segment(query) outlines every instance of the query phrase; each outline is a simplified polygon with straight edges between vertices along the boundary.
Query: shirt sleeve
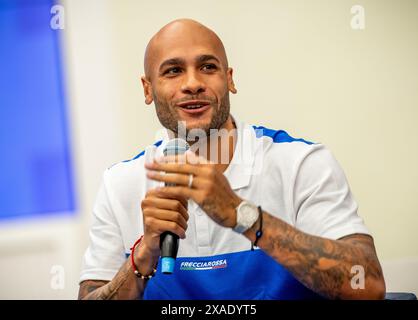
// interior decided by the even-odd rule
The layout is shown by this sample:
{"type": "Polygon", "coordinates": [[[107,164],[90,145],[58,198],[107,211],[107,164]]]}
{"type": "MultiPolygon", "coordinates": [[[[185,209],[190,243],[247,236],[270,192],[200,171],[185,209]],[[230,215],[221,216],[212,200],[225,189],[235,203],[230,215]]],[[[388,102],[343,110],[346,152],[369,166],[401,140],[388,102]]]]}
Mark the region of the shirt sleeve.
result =
{"type": "Polygon", "coordinates": [[[352,195],[346,178],[342,169],[330,151],[320,144],[310,146],[308,151],[297,165],[296,175],[294,181],[293,200],[294,212],[296,216],[296,228],[310,234],[332,239],[337,239],[355,233],[370,234],[363,221],[357,212],[358,206],[352,195]]]}
{"type": "Polygon", "coordinates": [[[82,268],[80,282],[87,280],[112,280],[120,268],[122,264],[126,261],[123,241],[119,226],[115,217],[109,197],[109,192],[106,180],[106,171],[103,176],[103,181],[97,196],[93,211],[93,219],[89,234],[89,245],[84,255],[82,263],[82,268]]]}

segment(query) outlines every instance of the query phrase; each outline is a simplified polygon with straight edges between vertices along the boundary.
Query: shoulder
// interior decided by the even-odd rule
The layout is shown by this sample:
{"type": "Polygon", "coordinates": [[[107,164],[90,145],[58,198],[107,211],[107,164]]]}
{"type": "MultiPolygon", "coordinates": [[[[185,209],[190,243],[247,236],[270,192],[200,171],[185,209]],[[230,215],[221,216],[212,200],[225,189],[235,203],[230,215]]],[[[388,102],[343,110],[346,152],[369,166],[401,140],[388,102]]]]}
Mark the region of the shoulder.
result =
{"type": "Polygon", "coordinates": [[[112,165],[105,170],[104,175],[105,184],[120,187],[124,189],[130,187],[134,184],[138,184],[139,181],[143,179],[144,173],[144,164],[145,160],[151,153],[155,153],[157,148],[161,145],[162,141],[160,140],[152,145],[148,146],[140,151],[131,159],[123,160],[112,165]]]}
{"type": "Polygon", "coordinates": [[[316,144],[313,142],[309,141],[302,138],[295,138],[293,137],[284,130],[279,130],[263,127],[265,126],[257,126],[253,125],[252,128],[254,129],[257,138],[269,138],[271,139],[273,143],[277,144],[284,143],[293,143],[293,142],[297,143],[297,142],[309,145],[316,144]]]}
{"type": "Polygon", "coordinates": [[[297,174],[301,174],[305,176],[311,176],[315,178],[327,171],[332,170],[334,174],[342,177],[342,171],[337,161],[332,153],[324,144],[317,142],[313,142],[309,139],[299,138],[295,138],[285,131],[272,129],[261,126],[253,126],[258,147],[256,152],[258,156],[262,155],[263,159],[263,163],[268,171],[273,170],[279,170],[281,174],[293,176],[297,174]]]}
{"type": "Polygon", "coordinates": [[[262,147],[263,155],[267,161],[274,163],[279,163],[283,165],[293,165],[300,162],[310,154],[315,153],[320,153],[326,149],[324,145],[304,138],[295,138],[286,131],[267,128],[262,126],[251,126],[255,132],[255,136],[259,146],[262,147]]]}

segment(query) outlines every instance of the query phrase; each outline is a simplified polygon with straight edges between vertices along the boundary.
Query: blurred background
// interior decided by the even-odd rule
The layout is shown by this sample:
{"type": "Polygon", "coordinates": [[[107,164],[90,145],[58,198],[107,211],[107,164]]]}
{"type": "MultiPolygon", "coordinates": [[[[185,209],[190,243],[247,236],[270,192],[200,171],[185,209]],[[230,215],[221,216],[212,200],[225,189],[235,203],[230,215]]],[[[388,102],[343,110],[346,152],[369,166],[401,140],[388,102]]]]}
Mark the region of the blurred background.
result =
{"type": "Polygon", "coordinates": [[[87,246],[91,212],[104,170],[116,162],[131,158],[152,142],[160,126],[152,106],[145,106],[140,79],[144,49],[150,37],[169,21],[179,18],[193,18],[213,29],[223,39],[239,93],[231,97],[232,114],[247,123],[287,130],[292,136],[323,143],[329,147],[345,171],[353,193],[360,206],[359,212],[374,236],[378,254],[383,266],[388,291],[406,291],[418,293],[418,143],[418,1],[410,0],[321,0],[205,1],[71,0],[58,2],[47,0],[0,0],[0,299],[76,299],[82,256],[87,246]]]}

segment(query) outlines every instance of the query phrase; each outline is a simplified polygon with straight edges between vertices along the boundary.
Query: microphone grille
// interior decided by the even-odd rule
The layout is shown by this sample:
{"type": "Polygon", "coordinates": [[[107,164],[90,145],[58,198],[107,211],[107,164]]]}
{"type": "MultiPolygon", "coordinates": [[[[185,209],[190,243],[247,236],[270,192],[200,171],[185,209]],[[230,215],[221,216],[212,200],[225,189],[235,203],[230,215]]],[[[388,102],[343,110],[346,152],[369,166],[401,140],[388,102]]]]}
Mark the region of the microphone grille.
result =
{"type": "Polygon", "coordinates": [[[163,151],[164,156],[177,155],[184,154],[189,148],[190,147],[188,143],[183,139],[177,138],[173,139],[171,139],[166,145],[163,151]]]}

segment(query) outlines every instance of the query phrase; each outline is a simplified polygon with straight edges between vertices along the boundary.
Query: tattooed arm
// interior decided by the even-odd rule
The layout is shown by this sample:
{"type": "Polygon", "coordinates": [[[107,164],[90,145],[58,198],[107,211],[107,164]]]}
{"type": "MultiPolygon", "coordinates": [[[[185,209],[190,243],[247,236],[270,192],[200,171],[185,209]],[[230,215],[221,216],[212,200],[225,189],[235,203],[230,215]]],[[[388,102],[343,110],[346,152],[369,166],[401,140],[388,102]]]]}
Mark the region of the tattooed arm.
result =
{"type": "MultiPolygon", "coordinates": [[[[355,234],[336,240],[332,240],[307,234],[291,226],[280,219],[263,212],[263,235],[258,242],[258,246],[286,268],[301,282],[310,289],[327,298],[334,299],[383,299],[385,294],[385,284],[381,268],[374,247],[373,240],[369,235],[355,234]],[[351,280],[355,274],[351,273],[351,268],[356,265],[364,267],[364,289],[352,289],[351,280]]],[[[255,233],[259,226],[259,221],[243,234],[253,242],[255,239],[255,233]]]]}
{"type": "MultiPolygon", "coordinates": [[[[314,291],[328,298],[337,299],[380,299],[384,297],[385,291],[385,285],[381,269],[375,251],[372,238],[366,235],[356,234],[337,240],[332,240],[310,235],[296,229],[283,221],[264,212],[263,217],[263,235],[258,243],[259,247],[290,271],[303,284],[314,291]],[[365,289],[354,290],[351,286],[353,275],[350,268],[357,265],[363,266],[365,273],[365,289]]],[[[188,154],[178,158],[184,159],[180,163],[166,162],[155,162],[146,164],[148,178],[169,184],[155,191],[158,196],[170,198],[177,196],[183,196],[196,202],[212,220],[225,227],[232,228],[236,226],[236,209],[242,200],[232,189],[226,177],[214,164],[189,160],[197,158],[192,154],[188,154]],[[191,174],[195,178],[189,186],[189,178],[191,174]],[[163,174],[159,172],[169,172],[173,174],[163,174]]],[[[257,223],[245,233],[246,237],[253,241],[259,224],[257,223]]],[[[324,169],[328,175],[328,179],[336,175],[343,179],[341,170],[335,169],[337,165],[333,164],[335,171],[334,175],[329,173],[326,165],[324,169]]],[[[334,197],[345,192],[346,187],[343,183],[337,191],[331,190],[334,197]]],[[[317,163],[328,163],[321,158],[308,168],[316,167],[322,170],[317,163]]],[[[328,185],[337,186],[334,182],[328,185]]]]}
{"type": "MultiPolygon", "coordinates": [[[[116,275],[111,281],[93,280],[88,280],[81,282],[79,290],[79,299],[92,300],[114,300],[121,299],[125,300],[132,299],[141,299],[146,285],[146,281],[139,278],[135,275],[129,258],[122,266],[116,275]]],[[[155,266],[158,258],[147,252],[142,243],[135,250],[138,254],[135,259],[140,273],[146,275],[152,273],[152,266],[155,266]]]]}

